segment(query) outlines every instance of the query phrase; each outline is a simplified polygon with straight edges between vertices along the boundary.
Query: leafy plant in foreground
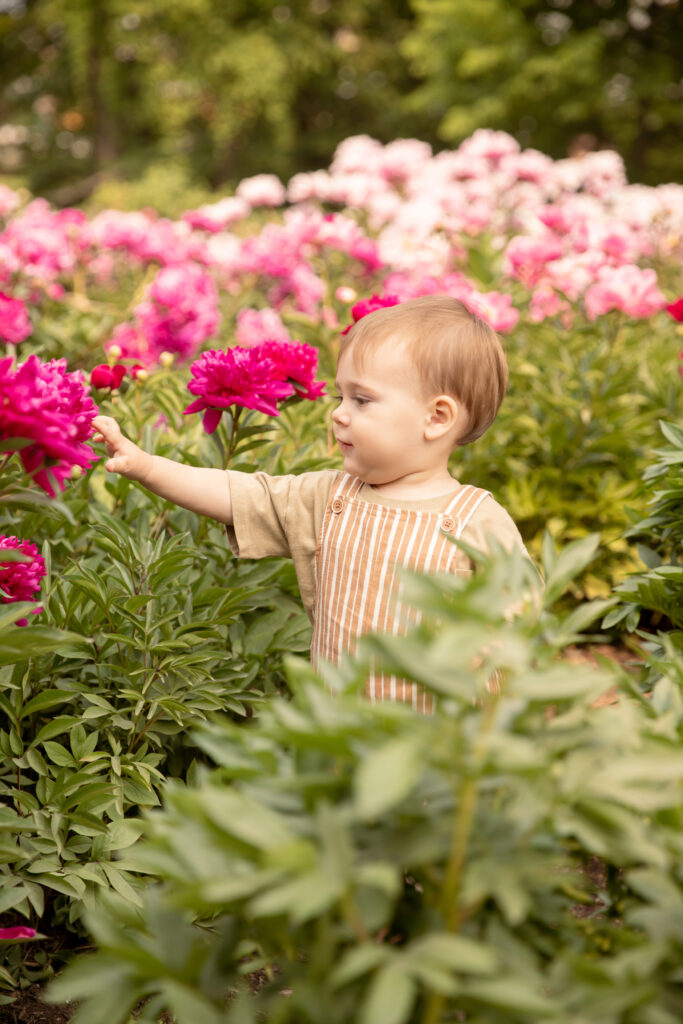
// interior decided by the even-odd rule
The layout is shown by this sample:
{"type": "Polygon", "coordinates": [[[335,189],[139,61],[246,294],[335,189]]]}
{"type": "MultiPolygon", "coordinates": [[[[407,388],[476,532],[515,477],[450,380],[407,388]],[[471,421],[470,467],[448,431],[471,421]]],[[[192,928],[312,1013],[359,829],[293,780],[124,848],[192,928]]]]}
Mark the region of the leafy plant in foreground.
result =
{"type": "Polygon", "coordinates": [[[325,672],[324,685],[304,662],[288,661],[293,702],[274,699],[246,729],[218,720],[198,731],[196,740],[218,767],[199,771],[194,784],[169,783],[162,808],[146,816],[144,839],[124,853],[119,866],[163,879],[143,893],[140,909],[112,896],[98,903],[87,918],[100,951],[76,961],[52,987],[52,998],[81,1000],[75,1022],[118,1024],[145,997],[139,1019],[152,1021],[166,1009],[178,1023],[281,1024],[414,1024],[558,1021],[564,1024],[675,1024],[683,1012],[680,978],[681,933],[676,910],[683,904],[680,782],[683,777],[683,661],[673,661],[646,700],[635,681],[616,666],[576,669],[557,654],[607,609],[603,600],[581,606],[568,617],[550,613],[549,606],[596,553],[592,537],[557,552],[549,540],[544,546],[545,596],[536,598],[531,568],[520,559],[493,557],[470,579],[421,577],[406,583],[426,618],[410,637],[369,637],[358,661],[325,672]],[[438,698],[437,714],[422,717],[400,703],[371,704],[358,696],[369,658],[428,687],[438,698]],[[620,686],[620,702],[605,708],[592,707],[594,699],[614,682],[620,686]],[[595,856],[606,866],[597,893],[584,868],[595,856]],[[259,970],[267,982],[254,994],[248,977],[259,970]],[[503,673],[496,693],[488,685],[494,667],[503,673]],[[511,601],[520,613],[510,622],[511,601]]]}

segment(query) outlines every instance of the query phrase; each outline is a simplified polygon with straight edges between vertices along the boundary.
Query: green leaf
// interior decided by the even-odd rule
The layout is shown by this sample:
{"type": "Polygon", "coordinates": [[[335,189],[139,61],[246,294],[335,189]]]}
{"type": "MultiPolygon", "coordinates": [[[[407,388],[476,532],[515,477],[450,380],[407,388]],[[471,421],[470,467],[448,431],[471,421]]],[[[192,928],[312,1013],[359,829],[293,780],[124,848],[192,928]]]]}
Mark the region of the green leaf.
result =
{"type": "Polygon", "coordinates": [[[564,593],[569,583],[574,579],[595,559],[599,544],[599,534],[592,534],[571,543],[561,550],[559,554],[551,552],[551,545],[544,541],[545,603],[551,604],[564,593]]]}
{"type": "Polygon", "coordinates": [[[179,1024],[223,1024],[225,1017],[199,993],[173,979],[164,979],[161,988],[166,998],[169,1009],[179,1024]]]}
{"type": "Polygon", "coordinates": [[[354,981],[388,961],[396,957],[396,951],[387,945],[375,943],[363,943],[345,952],[341,960],[330,976],[330,983],[333,989],[341,987],[354,981]]]}
{"type": "Polygon", "coordinates": [[[396,963],[380,969],[369,987],[366,998],[362,1005],[357,1024],[404,1024],[409,1020],[417,994],[415,982],[405,970],[404,965],[396,963]]]}
{"type": "Polygon", "coordinates": [[[558,1016],[560,1011],[556,1003],[542,995],[539,988],[517,976],[490,978],[483,982],[469,983],[463,991],[468,997],[473,998],[484,1004],[507,1012],[518,1019],[522,1016],[543,1018],[558,1016]]]}
{"type": "Polygon", "coordinates": [[[419,745],[414,738],[408,736],[392,740],[371,753],[359,764],[354,781],[354,794],[357,811],[360,817],[364,819],[376,818],[406,798],[414,788],[420,776],[421,765],[419,745]]]}

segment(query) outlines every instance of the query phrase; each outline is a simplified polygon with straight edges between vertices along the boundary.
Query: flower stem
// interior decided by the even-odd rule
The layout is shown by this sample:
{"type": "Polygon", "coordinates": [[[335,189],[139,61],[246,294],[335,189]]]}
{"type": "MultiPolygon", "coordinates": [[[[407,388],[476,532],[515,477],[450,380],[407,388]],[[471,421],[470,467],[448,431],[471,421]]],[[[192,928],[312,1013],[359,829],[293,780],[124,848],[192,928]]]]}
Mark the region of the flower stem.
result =
{"type": "MultiPolygon", "coordinates": [[[[461,786],[454,818],[449,856],[440,898],[440,909],[448,932],[453,933],[458,931],[462,922],[462,908],[459,900],[468,845],[474,824],[478,793],[478,785],[483,754],[483,739],[489,732],[492,726],[499,695],[487,695],[482,725],[473,749],[473,763],[461,786]]],[[[426,1001],[420,1024],[439,1024],[447,999],[443,994],[432,991],[426,1001]]]]}

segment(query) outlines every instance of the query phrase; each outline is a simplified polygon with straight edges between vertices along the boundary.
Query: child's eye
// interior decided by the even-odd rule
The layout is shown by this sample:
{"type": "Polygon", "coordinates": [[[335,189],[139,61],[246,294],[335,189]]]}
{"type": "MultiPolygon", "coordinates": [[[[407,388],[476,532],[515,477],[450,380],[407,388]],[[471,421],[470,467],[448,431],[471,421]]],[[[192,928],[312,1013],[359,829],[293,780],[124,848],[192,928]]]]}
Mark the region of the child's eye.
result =
{"type": "Polygon", "coordinates": [[[363,406],[369,403],[369,399],[362,396],[354,396],[354,400],[358,405],[363,406]]]}

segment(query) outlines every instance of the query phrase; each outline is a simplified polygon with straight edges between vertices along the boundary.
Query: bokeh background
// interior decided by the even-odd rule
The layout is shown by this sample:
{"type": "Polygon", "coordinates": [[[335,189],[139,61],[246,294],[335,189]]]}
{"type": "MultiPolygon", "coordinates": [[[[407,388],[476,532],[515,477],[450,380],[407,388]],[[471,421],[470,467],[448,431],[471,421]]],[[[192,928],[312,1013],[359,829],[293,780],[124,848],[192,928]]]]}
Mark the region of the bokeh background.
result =
{"type": "Polygon", "coordinates": [[[534,147],[556,158],[594,148],[614,148],[625,158],[629,179],[653,184],[680,179],[683,169],[682,4],[677,0],[288,0],[29,0],[0,0],[0,175],[12,186],[22,185],[56,203],[137,208],[148,203],[170,215],[217,192],[229,192],[241,177],[271,171],[286,179],[296,172],[326,166],[339,140],[364,132],[384,142],[400,137],[417,137],[439,148],[455,146],[480,126],[505,129],[525,147],[534,147]]]}

